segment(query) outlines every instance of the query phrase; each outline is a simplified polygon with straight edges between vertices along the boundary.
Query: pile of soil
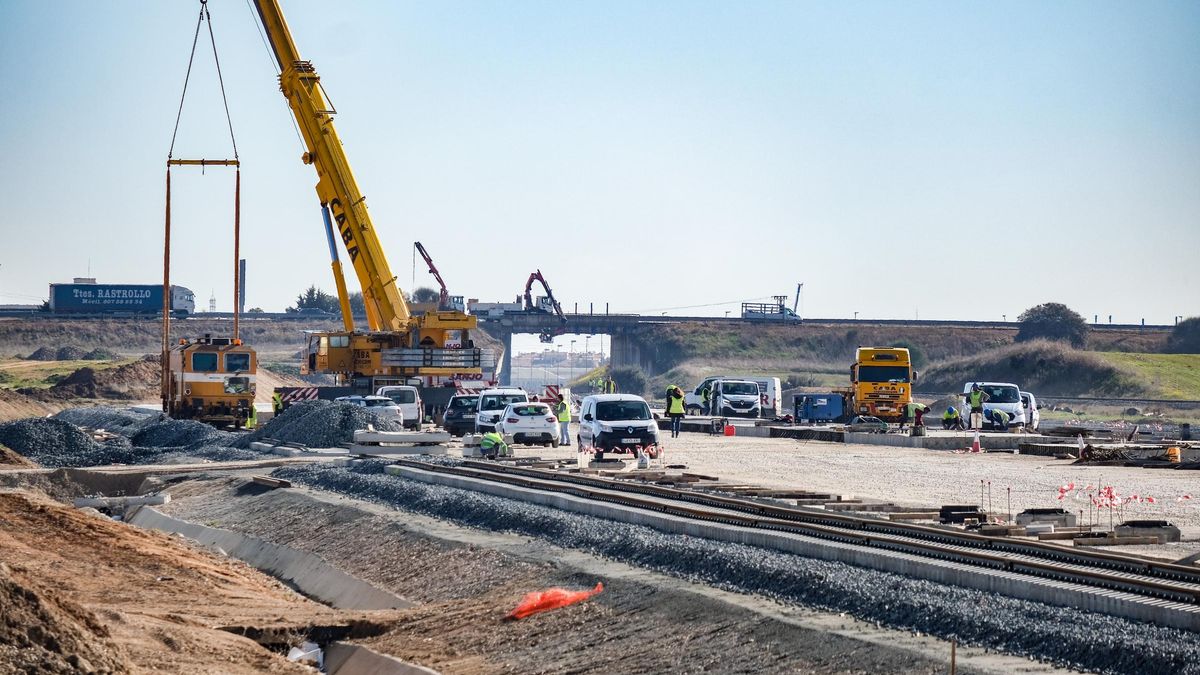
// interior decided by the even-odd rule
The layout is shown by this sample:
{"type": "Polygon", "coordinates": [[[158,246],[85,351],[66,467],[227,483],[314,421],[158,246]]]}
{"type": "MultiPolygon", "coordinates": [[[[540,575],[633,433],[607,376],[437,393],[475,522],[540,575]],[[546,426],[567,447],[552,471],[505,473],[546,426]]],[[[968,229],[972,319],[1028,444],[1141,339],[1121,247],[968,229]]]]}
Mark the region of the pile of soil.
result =
{"type": "MultiPolygon", "coordinates": [[[[47,361],[58,361],[81,360],[87,358],[87,354],[84,350],[74,346],[64,346],[56,349],[44,346],[38,349],[25,358],[26,360],[47,361]]],[[[97,360],[103,358],[115,358],[111,356],[96,357],[97,360]]],[[[94,350],[108,354],[110,353],[103,350],[94,350]]]]}
{"type": "Polygon", "coordinates": [[[25,357],[26,360],[45,361],[53,361],[57,360],[57,354],[56,350],[43,346],[25,357]]]}
{"type": "Polygon", "coordinates": [[[7,421],[30,417],[40,417],[58,411],[63,406],[42,401],[14,391],[0,388],[0,423],[7,421]]]}
{"type": "Polygon", "coordinates": [[[20,393],[42,400],[66,400],[80,398],[138,401],[152,399],[158,395],[161,370],[158,363],[146,360],[141,360],[115,368],[101,369],[86,367],[78,369],[47,389],[21,389],[20,393]]]}
{"type": "Polygon", "coordinates": [[[97,348],[83,354],[80,358],[83,360],[114,360],[120,357],[116,354],[103,348],[97,348]]]}
{"type": "Polygon", "coordinates": [[[0,467],[11,468],[36,468],[38,465],[3,445],[0,445],[0,467]]]}
{"type": "Polygon", "coordinates": [[[84,672],[129,673],[120,649],[112,642],[110,633],[94,614],[51,589],[38,586],[23,567],[10,567],[0,561],[0,605],[6,609],[0,615],[0,663],[16,672],[59,673],[67,674],[84,672]]]}
{"type": "MultiPolygon", "coordinates": [[[[0,562],[20,573],[0,572],[0,672],[146,672],[257,674],[314,672],[295,664],[247,639],[218,627],[245,627],[275,634],[304,636],[310,626],[346,626],[369,617],[365,613],[341,612],[312,602],[243,563],[188,546],[181,539],[129,526],[77,510],[27,492],[0,492],[0,562]],[[45,658],[26,667],[16,658],[45,658]],[[68,667],[73,655],[81,666],[68,667]],[[56,668],[56,654],[66,666],[56,668]],[[5,667],[14,662],[20,665],[13,671],[5,667]],[[35,589],[27,581],[34,580],[41,585],[35,589]]],[[[370,613],[384,621],[387,614],[370,613]]]]}

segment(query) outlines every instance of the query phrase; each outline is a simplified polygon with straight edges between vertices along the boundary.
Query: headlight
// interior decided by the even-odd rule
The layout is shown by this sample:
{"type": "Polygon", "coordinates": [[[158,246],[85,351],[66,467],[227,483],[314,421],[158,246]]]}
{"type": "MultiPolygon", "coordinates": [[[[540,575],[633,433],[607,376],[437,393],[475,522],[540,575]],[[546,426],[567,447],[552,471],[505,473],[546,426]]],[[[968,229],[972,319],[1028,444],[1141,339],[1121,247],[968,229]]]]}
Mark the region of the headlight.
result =
{"type": "Polygon", "coordinates": [[[613,429],[611,425],[602,423],[598,425],[602,432],[612,432],[613,429]]]}

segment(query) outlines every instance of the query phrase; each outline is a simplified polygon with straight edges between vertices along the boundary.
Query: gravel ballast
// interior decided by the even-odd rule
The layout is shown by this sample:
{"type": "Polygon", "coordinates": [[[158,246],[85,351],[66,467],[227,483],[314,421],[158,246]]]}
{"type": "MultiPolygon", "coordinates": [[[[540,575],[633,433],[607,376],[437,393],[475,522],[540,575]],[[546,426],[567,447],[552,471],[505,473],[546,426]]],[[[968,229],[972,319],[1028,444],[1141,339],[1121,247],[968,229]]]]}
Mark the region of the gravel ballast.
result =
{"type": "Polygon", "coordinates": [[[1200,673],[1200,635],[1068,608],[1057,607],[764,549],[663,533],[643,526],[630,525],[460,489],[422,483],[384,474],[385,461],[369,461],[342,468],[314,465],[276,469],[274,476],[483,529],[510,531],[718,587],[845,613],[894,628],[923,632],[1071,667],[1107,673],[1200,673]]]}
{"type": "Polygon", "coordinates": [[[377,431],[403,431],[402,424],[382,418],[367,409],[345,403],[320,400],[295,403],[263,426],[251,433],[243,436],[234,444],[238,447],[248,447],[250,443],[265,438],[312,447],[335,447],[343,443],[353,442],[353,431],[365,429],[371,424],[377,431]]]}

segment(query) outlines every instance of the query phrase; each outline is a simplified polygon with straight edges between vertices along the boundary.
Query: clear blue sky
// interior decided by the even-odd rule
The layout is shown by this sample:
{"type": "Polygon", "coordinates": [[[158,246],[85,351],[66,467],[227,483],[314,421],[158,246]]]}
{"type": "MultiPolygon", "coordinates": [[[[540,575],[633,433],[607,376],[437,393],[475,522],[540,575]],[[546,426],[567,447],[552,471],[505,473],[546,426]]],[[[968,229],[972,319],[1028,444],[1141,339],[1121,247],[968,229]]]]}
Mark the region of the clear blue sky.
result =
{"type": "MultiPolygon", "coordinates": [[[[314,62],[339,112],[339,130],[402,288],[413,286],[413,240],[426,244],[455,293],[485,300],[512,300],[533,268],[541,268],[564,304],[646,312],[729,301],[736,303],[670,312],[720,314],[743,300],[793,292],[804,281],[804,314],[830,317],[1010,319],[1034,303],[1060,300],[1086,316],[1158,323],[1200,313],[1200,2],[819,3],[797,2],[282,2],[302,55],[314,62]]],[[[161,279],[163,169],[199,3],[161,0],[99,2],[8,0],[0,4],[1,209],[0,303],[40,302],[50,284],[91,272],[103,282],[154,282],[161,279]]],[[[249,304],[280,311],[309,283],[333,290],[313,182],[253,15],[244,0],[210,0],[243,169],[243,252],[249,260],[249,304]]],[[[230,308],[232,175],[225,171],[175,173],[175,281],[230,308]]],[[[175,156],[225,156],[230,152],[208,47],[202,41],[175,156]]],[[[432,282],[418,265],[416,284],[432,282]]]]}

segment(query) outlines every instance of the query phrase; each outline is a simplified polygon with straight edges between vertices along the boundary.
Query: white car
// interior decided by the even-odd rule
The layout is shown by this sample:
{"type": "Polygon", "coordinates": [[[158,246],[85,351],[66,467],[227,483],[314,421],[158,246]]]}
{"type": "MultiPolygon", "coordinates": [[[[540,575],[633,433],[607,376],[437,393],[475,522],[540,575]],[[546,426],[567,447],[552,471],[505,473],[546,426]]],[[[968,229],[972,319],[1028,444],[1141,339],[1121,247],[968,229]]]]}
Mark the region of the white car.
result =
{"type": "Polygon", "coordinates": [[[560,442],[558,420],[548,404],[536,402],[510,404],[506,407],[496,424],[496,431],[502,435],[511,435],[514,444],[519,443],[558,447],[560,442]]]}
{"type": "Polygon", "coordinates": [[[598,460],[602,457],[604,451],[634,453],[639,446],[647,451],[648,456],[657,457],[659,438],[658,426],[645,400],[639,396],[627,394],[602,394],[588,396],[583,399],[580,411],[580,420],[577,442],[580,448],[592,447],[598,460]]]}
{"type": "Polygon", "coordinates": [[[406,422],[405,426],[413,430],[419,430],[423,415],[423,404],[418,391],[416,387],[405,385],[381,386],[376,392],[377,396],[387,397],[396,403],[401,409],[406,422]]]}
{"type": "Polygon", "coordinates": [[[512,387],[499,387],[480,391],[475,421],[475,432],[479,434],[494,430],[496,425],[507,406],[514,403],[524,403],[529,402],[529,396],[523,389],[512,387]]]}
{"type": "Polygon", "coordinates": [[[995,426],[990,420],[991,411],[1001,410],[1008,414],[1011,426],[1025,425],[1026,421],[1020,390],[1016,384],[999,382],[978,381],[965,383],[963,389],[964,411],[963,417],[969,422],[970,409],[968,396],[972,390],[972,386],[977,384],[988,396],[988,401],[983,403],[984,417],[982,423],[983,429],[989,429],[995,426]]]}
{"type": "Polygon", "coordinates": [[[404,415],[401,407],[388,397],[371,395],[363,396],[354,395],[335,398],[336,402],[346,403],[367,409],[384,419],[390,420],[402,425],[404,424],[404,415]]]}

